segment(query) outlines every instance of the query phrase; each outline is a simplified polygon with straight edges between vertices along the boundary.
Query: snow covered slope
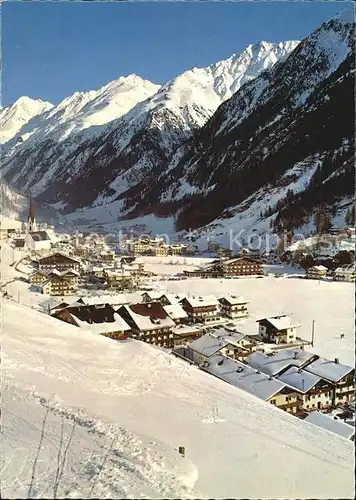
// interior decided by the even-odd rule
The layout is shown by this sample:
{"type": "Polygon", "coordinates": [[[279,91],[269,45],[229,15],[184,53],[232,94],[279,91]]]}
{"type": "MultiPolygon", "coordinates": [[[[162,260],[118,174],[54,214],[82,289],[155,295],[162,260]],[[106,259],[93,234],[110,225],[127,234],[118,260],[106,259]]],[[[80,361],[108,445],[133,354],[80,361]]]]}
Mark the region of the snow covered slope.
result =
{"type": "Polygon", "coordinates": [[[150,84],[145,101],[142,94],[136,105],[121,112],[116,111],[116,119],[105,128],[93,126],[102,124],[91,108],[106,99],[107,90],[98,91],[99,96],[75,94],[43,116],[33,131],[20,131],[33,135],[23,143],[9,145],[3,159],[3,169],[5,177],[11,184],[23,188],[29,188],[45,202],[62,203],[67,212],[82,207],[112,202],[120,196],[123,200],[119,209],[124,211],[130,204],[132,196],[140,190],[140,183],[149,183],[163,172],[172,153],[210,118],[219,105],[233,94],[243,83],[256,77],[265,69],[272,66],[296,47],[298,42],[274,43],[263,42],[249,47],[241,53],[205,68],[195,68],[186,72],[159,88],[150,84]],[[88,110],[93,127],[86,128],[84,133],[77,133],[83,128],[82,109],[85,117],[88,110]],[[91,104],[85,104],[88,98],[91,104]]]}
{"type": "Polygon", "coordinates": [[[132,200],[131,218],[144,215],[149,211],[158,214],[177,215],[177,229],[196,228],[236,217],[231,222],[235,227],[247,229],[264,222],[260,229],[269,230],[271,214],[281,228],[285,225],[298,227],[306,223],[313,207],[324,202],[334,204],[333,209],[337,210],[340,203],[353,192],[353,156],[354,116],[352,107],[354,87],[354,33],[355,27],[353,11],[348,11],[325,23],[296,47],[288,57],[243,86],[233,97],[219,107],[214,115],[174,157],[167,169],[156,182],[148,186],[141,185],[140,195],[132,200]],[[278,213],[288,203],[288,211],[278,213]]]}
{"type": "Polygon", "coordinates": [[[12,104],[0,110],[0,145],[8,141],[14,137],[29,120],[49,110],[54,106],[51,103],[40,100],[35,100],[25,96],[23,96],[12,104]]]}
{"type": "Polygon", "coordinates": [[[141,496],[151,498],[352,498],[354,489],[354,456],[351,442],[295,418],[179,360],[157,348],[135,341],[117,342],[85,332],[35,311],[6,300],[3,304],[2,373],[3,379],[2,414],[2,495],[8,498],[27,497],[32,477],[32,496],[53,498],[54,484],[58,483],[58,496],[77,497],[137,498],[141,496]],[[67,460],[56,482],[56,470],[66,452],[67,460]],[[186,458],[179,458],[178,446],[186,446],[186,458]],[[39,455],[34,467],[37,451],[39,455]]]}
{"type": "MultiPolygon", "coordinates": [[[[21,221],[26,222],[27,220],[29,208],[29,197],[26,196],[15,191],[14,189],[10,188],[6,182],[2,181],[0,183],[0,208],[1,216],[0,225],[7,226],[10,228],[18,227],[17,221],[21,221]]],[[[52,207],[45,204],[37,203],[36,202],[35,207],[36,218],[38,222],[47,222],[55,225],[61,221],[62,223],[65,221],[65,217],[52,207]]]]}

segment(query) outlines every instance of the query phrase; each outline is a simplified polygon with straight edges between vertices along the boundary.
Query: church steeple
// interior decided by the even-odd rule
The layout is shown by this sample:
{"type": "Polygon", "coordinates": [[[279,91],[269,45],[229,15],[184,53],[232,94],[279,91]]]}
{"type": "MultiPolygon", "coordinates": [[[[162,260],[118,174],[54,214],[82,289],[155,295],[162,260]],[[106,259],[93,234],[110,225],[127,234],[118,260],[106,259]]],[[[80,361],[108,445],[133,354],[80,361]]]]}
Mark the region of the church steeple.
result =
{"type": "Polygon", "coordinates": [[[32,197],[30,194],[30,198],[29,213],[27,223],[27,231],[30,233],[36,231],[36,222],[34,208],[32,197]]]}

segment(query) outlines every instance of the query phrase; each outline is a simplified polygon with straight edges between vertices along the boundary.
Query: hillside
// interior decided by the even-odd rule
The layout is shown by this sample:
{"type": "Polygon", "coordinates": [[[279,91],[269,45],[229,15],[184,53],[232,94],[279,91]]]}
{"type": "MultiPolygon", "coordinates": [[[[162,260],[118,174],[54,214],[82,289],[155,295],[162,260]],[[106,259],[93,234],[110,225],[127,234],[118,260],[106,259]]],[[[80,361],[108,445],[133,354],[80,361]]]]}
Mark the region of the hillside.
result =
{"type": "Polygon", "coordinates": [[[335,217],[341,207],[347,208],[354,191],[353,160],[354,110],[350,104],[354,99],[354,17],[351,11],[330,20],[301,42],[287,58],[242,87],[230,100],[220,106],[213,116],[176,155],[168,170],[156,182],[145,189],[146,194],[133,200],[131,217],[143,216],[150,212],[176,216],[176,230],[201,227],[213,222],[220,227],[258,228],[264,232],[273,224],[275,229],[298,228],[308,223],[315,207],[327,202],[335,217]]]}
{"type": "MultiPolygon", "coordinates": [[[[2,180],[0,183],[0,193],[1,215],[0,226],[3,227],[9,226],[9,228],[19,227],[19,221],[26,222],[28,217],[29,205],[29,197],[14,190],[8,184],[2,180]]],[[[38,222],[44,222],[56,225],[62,224],[66,221],[65,217],[52,207],[46,204],[37,202],[33,205],[35,205],[36,218],[38,222]]]]}
{"type": "Polygon", "coordinates": [[[49,110],[54,106],[51,103],[40,100],[35,100],[25,96],[23,96],[11,105],[4,108],[0,109],[0,144],[4,144],[15,136],[28,121],[37,116],[49,110]]]}
{"type": "Polygon", "coordinates": [[[61,416],[64,424],[62,454],[73,431],[73,435],[68,450],[68,463],[59,482],[58,496],[87,497],[92,487],[94,496],[124,498],[143,496],[153,498],[311,498],[353,498],[353,443],[282,412],[271,406],[190,366],[157,348],[136,341],[117,342],[81,331],[28,308],[4,300],[3,311],[2,371],[3,377],[2,434],[2,493],[6,498],[28,497],[34,457],[39,448],[41,428],[45,429],[31,492],[38,497],[49,495],[53,488],[61,430],[61,416]],[[186,459],[178,456],[177,446],[186,446],[186,459]]]}

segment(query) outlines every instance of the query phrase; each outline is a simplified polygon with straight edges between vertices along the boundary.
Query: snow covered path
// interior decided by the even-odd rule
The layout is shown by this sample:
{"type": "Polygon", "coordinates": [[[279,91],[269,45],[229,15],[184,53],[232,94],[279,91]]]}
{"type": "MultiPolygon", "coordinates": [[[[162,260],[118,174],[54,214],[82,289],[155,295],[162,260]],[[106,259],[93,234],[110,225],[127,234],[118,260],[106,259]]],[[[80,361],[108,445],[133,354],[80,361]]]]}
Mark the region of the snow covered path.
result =
{"type": "Polygon", "coordinates": [[[92,497],[138,498],[188,498],[353,498],[353,443],[299,420],[151,346],[133,341],[117,342],[87,333],[23,306],[4,300],[3,305],[2,356],[3,396],[2,463],[3,495],[7,497],[27,497],[34,459],[39,443],[46,407],[50,407],[48,429],[36,475],[35,488],[37,497],[52,495],[61,431],[61,414],[65,422],[62,442],[67,443],[74,423],[76,427],[59,493],[68,496],[87,498],[95,482],[92,497]],[[181,459],[177,450],[179,446],[186,446],[186,457],[181,459]],[[100,473],[104,457],[106,461],[100,473]]]}

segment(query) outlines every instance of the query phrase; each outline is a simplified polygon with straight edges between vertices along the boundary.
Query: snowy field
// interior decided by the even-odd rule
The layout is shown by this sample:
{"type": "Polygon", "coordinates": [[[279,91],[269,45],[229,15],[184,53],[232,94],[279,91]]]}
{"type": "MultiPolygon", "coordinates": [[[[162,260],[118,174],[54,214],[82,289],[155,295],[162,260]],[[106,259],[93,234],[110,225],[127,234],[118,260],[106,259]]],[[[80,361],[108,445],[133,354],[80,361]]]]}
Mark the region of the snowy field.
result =
{"type": "Polygon", "coordinates": [[[158,275],[173,275],[179,273],[181,273],[185,270],[192,270],[196,267],[202,265],[207,264],[214,260],[213,258],[192,257],[174,256],[161,257],[147,256],[140,257],[145,264],[145,270],[152,272],[158,275]]]}
{"type": "Polygon", "coordinates": [[[161,282],[162,289],[175,293],[181,292],[193,295],[205,295],[214,294],[220,296],[225,294],[242,295],[250,302],[249,306],[250,318],[241,322],[241,330],[247,333],[257,333],[256,320],[268,315],[289,314],[300,326],[298,336],[311,341],[312,321],[315,321],[314,349],[308,345],[308,349],[320,355],[333,359],[338,357],[340,362],[353,366],[355,361],[355,346],[354,327],[355,323],[354,284],[350,283],[312,280],[301,279],[297,277],[281,278],[268,277],[259,279],[250,278],[229,280],[203,279],[191,279],[177,282],[171,281],[161,282]],[[345,335],[344,339],[339,338],[341,333],[345,335]]]}
{"type": "Polygon", "coordinates": [[[353,443],[291,416],[179,360],[157,348],[136,341],[117,342],[85,332],[18,304],[3,300],[2,370],[3,381],[2,410],[2,495],[7,498],[28,497],[52,497],[57,486],[57,497],[96,498],[303,498],[353,498],[353,443]],[[179,446],[186,446],[186,457],[181,459],[177,450],[179,446]]]}

